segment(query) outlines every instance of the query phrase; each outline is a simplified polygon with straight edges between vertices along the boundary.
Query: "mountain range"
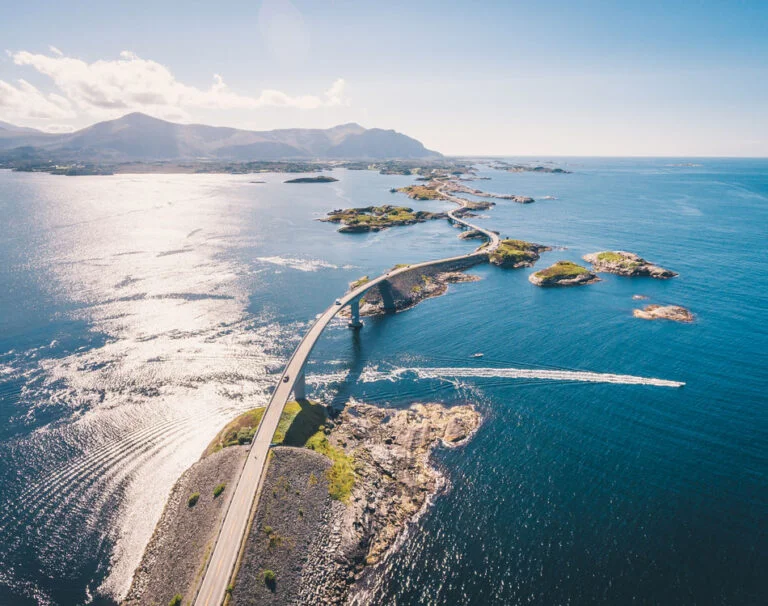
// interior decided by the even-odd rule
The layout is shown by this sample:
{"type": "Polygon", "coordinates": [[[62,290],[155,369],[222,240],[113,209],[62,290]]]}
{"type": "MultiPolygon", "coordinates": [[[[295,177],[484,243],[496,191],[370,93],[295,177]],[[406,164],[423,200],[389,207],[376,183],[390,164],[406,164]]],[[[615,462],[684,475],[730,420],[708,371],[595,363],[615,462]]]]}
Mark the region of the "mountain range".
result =
{"type": "Polygon", "coordinates": [[[138,113],[131,113],[118,119],[101,122],[71,133],[53,134],[0,121],[0,156],[32,155],[58,161],[106,162],[199,160],[256,161],[260,160],[319,159],[416,159],[441,157],[439,153],[427,149],[417,140],[392,130],[366,129],[354,122],[325,129],[283,129],[267,131],[254,131],[194,124],[177,124],[138,113]]]}

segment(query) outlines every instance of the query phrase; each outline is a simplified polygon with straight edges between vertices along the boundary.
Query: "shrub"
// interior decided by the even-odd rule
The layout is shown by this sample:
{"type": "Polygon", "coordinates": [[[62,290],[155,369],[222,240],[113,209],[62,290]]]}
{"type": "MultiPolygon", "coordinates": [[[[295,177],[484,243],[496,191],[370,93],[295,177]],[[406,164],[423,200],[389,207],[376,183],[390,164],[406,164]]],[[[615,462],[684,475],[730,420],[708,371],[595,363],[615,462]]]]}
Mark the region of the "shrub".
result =
{"type": "Polygon", "coordinates": [[[191,494],[189,498],[188,499],[188,507],[194,507],[197,503],[200,497],[200,493],[198,492],[194,492],[196,493],[191,494]]]}
{"type": "Polygon", "coordinates": [[[183,598],[181,594],[175,594],[169,603],[169,606],[180,606],[182,602],[183,598]]]}
{"type": "Polygon", "coordinates": [[[274,530],[271,526],[264,526],[263,529],[264,533],[268,535],[272,534],[274,530]]]}
{"type": "Polygon", "coordinates": [[[226,593],[230,595],[231,595],[234,589],[234,585],[230,583],[227,587],[226,589],[226,593]]]}
{"type": "Polygon", "coordinates": [[[224,492],[226,485],[225,483],[220,483],[214,488],[213,493],[213,497],[216,498],[222,494],[224,492]]]}
{"type": "Polygon", "coordinates": [[[273,591],[276,583],[276,573],[269,569],[264,570],[262,575],[264,584],[273,591]]]}

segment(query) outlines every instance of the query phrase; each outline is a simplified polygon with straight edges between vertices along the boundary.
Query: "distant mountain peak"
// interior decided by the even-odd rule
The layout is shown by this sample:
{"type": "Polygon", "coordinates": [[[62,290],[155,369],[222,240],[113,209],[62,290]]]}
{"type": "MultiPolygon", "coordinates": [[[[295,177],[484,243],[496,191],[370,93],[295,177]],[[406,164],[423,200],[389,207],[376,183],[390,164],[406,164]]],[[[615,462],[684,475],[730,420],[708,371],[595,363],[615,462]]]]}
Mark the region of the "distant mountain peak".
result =
{"type": "Polygon", "coordinates": [[[418,141],[392,130],[367,129],[354,122],[339,125],[326,129],[283,129],[267,131],[252,131],[226,127],[174,123],[139,112],[133,112],[116,119],[97,123],[73,133],[47,136],[42,141],[40,132],[3,131],[0,141],[0,150],[26,146],[37,147],[45,151],[47,155],[58,159],[94,162],[165,161],[200,159],[243,161],[267,161],[297,159],[384,159],[437,157],[441,155],[427,149],[418,141]]]}

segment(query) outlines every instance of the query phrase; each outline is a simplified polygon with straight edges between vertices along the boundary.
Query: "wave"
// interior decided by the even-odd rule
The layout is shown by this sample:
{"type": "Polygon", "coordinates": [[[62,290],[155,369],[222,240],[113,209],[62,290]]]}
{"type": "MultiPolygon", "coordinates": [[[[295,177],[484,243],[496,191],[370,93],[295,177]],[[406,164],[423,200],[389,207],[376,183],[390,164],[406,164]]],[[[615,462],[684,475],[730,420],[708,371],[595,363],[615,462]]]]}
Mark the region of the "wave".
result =
{"type": "Polygon", "coordinates": [[[314,272],[320,269],[338,269],[338,266],[329,263],[321,260],[313,259],[304,259],[276,256],[269,256],[267,257],[256,257],[258,261],[286,267],[297,270],[307,272],[314,272]]]}

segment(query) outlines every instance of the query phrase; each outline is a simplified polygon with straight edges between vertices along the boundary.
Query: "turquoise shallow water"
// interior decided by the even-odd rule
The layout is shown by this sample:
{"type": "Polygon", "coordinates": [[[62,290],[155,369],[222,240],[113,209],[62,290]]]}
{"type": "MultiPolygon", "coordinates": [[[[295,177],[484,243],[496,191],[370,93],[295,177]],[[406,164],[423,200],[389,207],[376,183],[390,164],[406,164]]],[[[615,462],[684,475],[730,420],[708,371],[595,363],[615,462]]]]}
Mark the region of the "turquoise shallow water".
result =
{"type": "MultiPolygon", "coordinates": [[[[379,604],[543,604],[558,603],[759,604],[767,600],[768,431],[765,312],[768,277],[764,263],[768,217],[768,160],[671,161],[667,159],[558,159],[571,175],[513,174],[483,169],[479,189],[537,197],[531,206],[501,201],[478,220],[504,234],[565,248],[543,254],[538,266],[608,248],[628,249],[681,274],[670,282],[605,276],[602,282],[577,289],[541,290],[526,281],[530,270],[475,269],[482,281],[452,286],[448,294],[394,316],[370,320],[357,337],[338,322],[317,346],[310,371],[314,394],[339,404],[351,397],[396,408],[416,401],[475,402],[485,423],[467,447],[439,451],[435,462],[450,482],[387,565],[370,601],[379,604]],[[682,388],[521,378],[517,370],[614,373],[686,382],[682,388]],[[692,326],[633,319],[632,308],[649,303],[682,304],[697,314],[692,326]]],[[[266,400],[274,378],[309,321],[354,279],[400,263],[459,254],[473,247],[442,221],[365,235],[343,235],[315,219],[335,207],[405,201],[387,191],[412,179],[340,170],[337,184],[290,186],[277,174],[256,185],[251,177],[165,175],[68,178],[0,172],[0,386],[0,604],[109,602],[123,592],[172,484],[228,418],[266,400]]],[[[413,203],[416,208],[441,209],[442,203],[413,203]]]]}

